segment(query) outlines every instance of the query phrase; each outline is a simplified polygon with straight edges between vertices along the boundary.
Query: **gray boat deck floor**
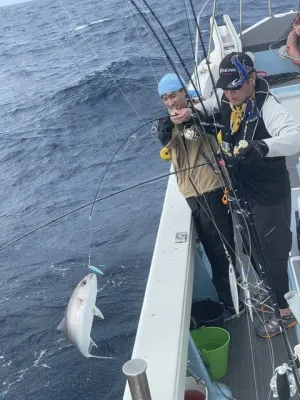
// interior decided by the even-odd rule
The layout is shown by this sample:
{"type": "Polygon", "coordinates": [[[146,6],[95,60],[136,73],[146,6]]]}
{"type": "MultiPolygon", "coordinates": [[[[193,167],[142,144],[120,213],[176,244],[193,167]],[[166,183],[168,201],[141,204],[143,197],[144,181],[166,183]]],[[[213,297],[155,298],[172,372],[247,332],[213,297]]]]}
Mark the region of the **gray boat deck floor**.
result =
{"type": "MultiPolygon", "coordinates": [[[[247,314],[243,314],[239,319],[229,322],[225,327],[229,332],[231,336],[228,364],[228,372],[223,381],[231,388],[233,397],[237,400],[264,400],[271,399],[270,392],[270,380],[272,376],[273,368],[271,357],[270,344],[272,345],[274,354],[274,364],[275,368],[284,362],[288,362],[287,354],[281,334],[269,340],[260,338],[256,336],[254,330],[256,325],[260,322],[258,317],[255,316],[253,324],[247,314]],[[250,339],[252,344],[252,350],[251,352],[250,339]]],[[[290,328],[287,332],[292,347],[297,344],[295,328],[290,328]]]]}
{"type": "MultiPolygon", "coordinates": [[[[255,327],[260,321],[257,315],[254,316],[254,322],[252,323],[249,316],[245,313],[241,317],[226,324],[225,329],[229,331],[231,338],[229,351],[228,370],[227,375],[222,381],[229,386],[232,391],[233,397],[237,400],[267,400],[273,398],[270,392],[270,380],[272,376],[273,368],[271,359],[270,344],[272,345],[274,354],[274,364],[275,368],[284,362],[288,362],[287,354],[282,337],[283,336],[279,335],[269,340],[260,338],[255,335],[255,327]]],[[[292,187],[299,187],[300,183],[295,166],[298,161],[299,155],[287,158],[287,165],[289,170],[292,187]]],[[[290,342],[292,347],[298,343],[294,326],[287,331],[290,342]]],[[[262,313],[259,314],[262,319],[262,313]]],[[[266,317],[269,314],[265,313],[266,317]]]]}

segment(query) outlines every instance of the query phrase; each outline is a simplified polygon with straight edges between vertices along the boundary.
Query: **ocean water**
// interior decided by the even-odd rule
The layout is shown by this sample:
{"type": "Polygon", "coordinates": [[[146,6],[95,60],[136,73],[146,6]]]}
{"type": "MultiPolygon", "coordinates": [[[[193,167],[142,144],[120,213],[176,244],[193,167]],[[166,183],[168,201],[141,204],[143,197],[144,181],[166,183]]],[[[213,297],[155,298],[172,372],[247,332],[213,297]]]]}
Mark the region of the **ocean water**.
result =
{"type": "MultiPolygon", "coordinates": [[[[130,358],[159,222],[167,179],[163,178],[96,203],[90,224],[91,205],[84,207],[94,200],[103,175],[109,166],[98,197],[105,196],[167,173],[170,166],[159,159],[160,144],[148,125],[138,129],[140,125],[165,113],[157,94],[157,80],[165,73],[172,70],[164,54],[135,10],[128,1],[55,0],[29,2],[0,8],[0,78],[1,86],[0,109],[0,202],[1,206],[0,255],[0,398],[12,400],[71,399],[121,399],[125,383],[121,366],[130,358]],[[75,286],[89,272],[87,267],[89,254],[93,265],[101,265],[104,275],[98,277],[99,292],[97,304],[105,316],[103,321],[95,319],[91,336],[99,346],[92,353],[116,357],[111,360],[86,359],[80,356],[56,329],[75,286]],[[70,214],[32,233],[34,229],[66,213],[70,214]],[[121,143],[134,131],[133,135],[120,147],[121,143]],[[26,237],[9,244],[28,233],[26,237]]],[[[162,2],[157,0],[149,2],[168,31],[190,70],[193,66],[190,32],[183,1],[162,2]]],[[[267,1],[259,5],[253,0],[244,5],[244,28],[267,14],[267,1]]],[[[276,1],[272,2],[274,12],[289,10],[297,5],[294,1],[276,1]]],[[[203,13],[202,30],[207,43],[209,10],[203,13]]],[[[231,0],[231,9],[236,9],[231,19],[238,24],[238,0],[231,0]]],[[[178,68],[182,70],[167,41],[162,38],[178,68]]],[[[226,11],[227,1],[218,2],[218,13],[226,11]]],[[[144,15],[150,17],[149,11],[144,10],[144,15]]]]}

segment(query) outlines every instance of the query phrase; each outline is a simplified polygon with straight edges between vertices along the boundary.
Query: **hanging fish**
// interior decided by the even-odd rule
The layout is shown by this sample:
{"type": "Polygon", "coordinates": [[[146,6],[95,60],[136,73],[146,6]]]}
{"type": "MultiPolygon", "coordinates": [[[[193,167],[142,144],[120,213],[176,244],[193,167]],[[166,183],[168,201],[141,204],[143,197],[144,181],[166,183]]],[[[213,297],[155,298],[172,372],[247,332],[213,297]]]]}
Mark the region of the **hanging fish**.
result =
{"type": "Polygon", "coordinates": [[[229,279],[231,295],[235,312],[237,313],[235,314],[239,314],[239,302],[238,289],[236,276],[233,264],[231,262],[229,265],[229,279]]]}
{"type": "Polygon", "coordinates": [[[99,309],[95,305],[97,293],[97,278],[94,273],[90,273],[80,281],[74,290],[65,312],[65,316],[59,325],[57,329],[63,332],[68,339],[83,356],[88,358],[93,357],[106,359],[114,357],[96,356],[91,354],[91,350],[93,346],[97,347],[97,346],[90,336],[91,328],[92,330],[93,319],[95,315],[102,319],[104,319],[103,315],[99,309]]]}

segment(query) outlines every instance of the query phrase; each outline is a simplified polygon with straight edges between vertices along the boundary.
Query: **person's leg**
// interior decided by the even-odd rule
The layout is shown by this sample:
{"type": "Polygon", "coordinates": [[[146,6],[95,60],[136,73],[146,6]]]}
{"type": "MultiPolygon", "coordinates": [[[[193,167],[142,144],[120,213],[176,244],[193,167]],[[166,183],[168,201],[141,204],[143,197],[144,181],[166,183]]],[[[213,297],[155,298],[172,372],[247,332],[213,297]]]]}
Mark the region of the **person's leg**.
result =
{"type": "Polygon", "coordinates": [[[221,189],[194,198],[186,199],[191,208],[197,232],[212,268],[213,282],[217,291],[219,299],[227,306],[233,307],[228,276],[228,270],[229,266],[221,238],[221,236],[232,258],[233,265],[235,264],[234,245],[234,236],[231,215],[228,211],[227,206],[222,203],[223,192],[221,189]]]}
{"type": "MultiPolygon", "coordinates": [[[[285,299],[284,296],[289,290],[287,267],[289,254],[291,248],[292,238],[292,234],[290,230],[291,212],[291,198],[288,197],[281,203],[270,206],[249,203],[252,217],[265,262],[280,311],[284,323],[287,328],[293,326],[296,322],[294,317],[290,316],[291,312],[285,299]]],[[[276,318],[272,315],[264,324],[260,324],[256,329],[256,333],[262,337],[269,337],[281,333],[276,318]]]]}

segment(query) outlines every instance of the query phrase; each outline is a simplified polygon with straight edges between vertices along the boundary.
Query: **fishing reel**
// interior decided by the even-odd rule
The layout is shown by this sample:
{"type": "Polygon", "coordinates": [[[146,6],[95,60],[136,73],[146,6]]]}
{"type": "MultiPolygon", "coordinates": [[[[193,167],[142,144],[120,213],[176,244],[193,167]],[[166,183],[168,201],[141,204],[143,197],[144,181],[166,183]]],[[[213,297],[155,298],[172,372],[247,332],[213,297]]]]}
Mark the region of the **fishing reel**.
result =
{"type": "Polygon", "coordinates": [[[184,126],[183,134],[186,139],[191,140],[196,140],[200,138],[201,134],[198,127],[197,126],[192,124],[193,125],[189,125],[185,127],[184,126]]]}
{"type": "Polygon", "coordinates": [[[285,363],[283,365],[276,368],[270,382],[270,387],[273,393],[273,398],[277,398],[280,400],[288,400],[295,395],[297,390],[296,385],[295,379],[291,368],[285,363]]]}

